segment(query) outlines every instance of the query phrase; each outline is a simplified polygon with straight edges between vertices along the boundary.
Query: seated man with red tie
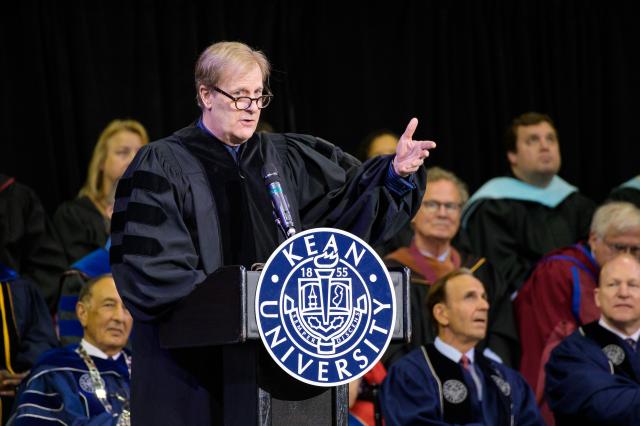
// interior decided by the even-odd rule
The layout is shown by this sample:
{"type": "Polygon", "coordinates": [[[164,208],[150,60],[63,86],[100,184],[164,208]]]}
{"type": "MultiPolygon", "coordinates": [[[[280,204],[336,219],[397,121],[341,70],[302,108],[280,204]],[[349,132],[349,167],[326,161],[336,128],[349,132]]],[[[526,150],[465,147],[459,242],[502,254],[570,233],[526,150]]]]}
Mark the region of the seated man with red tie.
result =
{"type": "Polygon", "coordinates": [[[637,344],[640,333],[640,264],[636,258],[628,254],[622,254],[607,262],[601,269],[598,287],[595,291],[595,301],[601,312],[601,319],[582,326],[562,341],[552,352],[546,367],[546,396],[550,407],[554,412],[556,425],[640,425],[640,358],[637,351],[637,344]]]}
{"type": "Polygon", "coordinates": [[[386,423],[390,425],[425,424],[438,425],[452,424],[519,425],[543,425],[531,388],[517,372],[484,356],[474,348],[485,337],[488,320],[489,305],[483,284],[465,268],[455,270],[436,281],[430,289],[426,301],[426,308],[432,316],[438,335],[434,343],[416,349],[392,365],[382,385],[381,404],[386,423]]]}

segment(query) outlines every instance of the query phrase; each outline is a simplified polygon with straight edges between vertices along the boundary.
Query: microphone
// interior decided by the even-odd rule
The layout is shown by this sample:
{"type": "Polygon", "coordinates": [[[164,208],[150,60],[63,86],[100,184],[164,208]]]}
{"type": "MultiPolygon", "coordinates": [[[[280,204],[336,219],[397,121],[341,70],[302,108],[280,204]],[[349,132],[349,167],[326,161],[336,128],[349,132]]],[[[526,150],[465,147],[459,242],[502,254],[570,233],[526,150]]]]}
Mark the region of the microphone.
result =
{"type": "Polygon", "coordinates": [[[283,191],[280,181],[280,177],[275,166],[270,163],[268,163],[263,166],[262,171],[263,177],[271,198],[274,213],[275,221],[282,231],[286,238],[293,236],[297,232],[295,228],[288,201],[286,196],[283,191]]]}

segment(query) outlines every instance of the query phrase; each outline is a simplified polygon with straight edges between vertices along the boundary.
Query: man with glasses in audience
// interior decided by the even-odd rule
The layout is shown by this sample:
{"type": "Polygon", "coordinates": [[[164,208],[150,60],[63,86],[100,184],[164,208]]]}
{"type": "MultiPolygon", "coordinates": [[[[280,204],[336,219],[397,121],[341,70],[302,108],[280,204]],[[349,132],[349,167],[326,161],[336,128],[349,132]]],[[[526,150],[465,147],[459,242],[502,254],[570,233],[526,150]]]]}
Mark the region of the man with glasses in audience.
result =
{"type": "Polygon", "coordinates": [[[600,312],[594,298],[601,266],[620,253],[629,253],[640,258],[640,210],[630,203],[624,202],[610,202],[599,207],[593,216],[589,240],[567,247],[550,252],[538,264],[518,294],[514,302],[514,307],[521,340],[522,355],[520,365],[520,371],[533,389],[544,416],[549,423],[553,421],[552,416],[544,400],[544,366],[553,348],[565,337],[571,334],[576,328],[599,318],[600,312]]]}
{"type": "MultiPolygon", "coordinates": [[[[141,149],[119,183],[112,223],[111,265],[120,293],[133,315],[136,331],[132,339],[136,362],[132,379],[132,417],[137,424],[208,425],[224,422],[223,373],[234,374],[230,362],[223,362],[220,349],[212,348],[177,352],[161,348],[158,336],[160,325],[170,319],[171,310],[217,269],[225,265],[243,265],[248,268],[255,263],[264,262],[284,239],[273,219],[272,203],[264,182],[263,167],[270,164],[277,170],[283,191],[288,198],[292,222],[285,231],[299,231],[313,227],[330,226],[347,230],[372,243],[387,238],[407,223],[419,207],[423,192],[425,175],[422,165],[434,143],[412,139],[418,120],[413,118],[400,138],[395,155],[376,157],[363,164],[331,143],[309,135],[255,132],[263,108],[268,106],[273,97],[268,88],[270,64],[263,53],[238,42],[220,42],[209,46],[198,59],[195,72],[195,86],[201,114],[196,123],[141,149]]],[[[253,384],[239,379],[235,390],[244,389],[249,397],[233,401],[241,409],[255,411],[253,384]]],[[[237,377],[247,373],[246,365],[237,377]]],[[[267,357],[260,362],[271,363],[267,357]]]]}
{"type": "Polygon", "coordinates": [[[421,208],[411,222],[414,233],[409,246],[400,248],[387,256],[384,262],[389,266],[406,266],[411,269],[411,294],[412,340],[409,346],[392,345],[385,356],[386,364],[416,348],[431,342],[436,338],[430,323],[430,314],[423,309],[425,298],[430,287],[436,280],[457,268],[467,267],[484,283],[491,307],[487,336],[478,346],[482,350],[488,348],[508,365],[515,365],[519,345],[512,310],[510,296],[507,285],[501,276],[485,258],[458,249],[451,243],[459,230],[461,210],[468,198],[467,186],[454,174],[436,166],[427,171],[427,185],[421,208]]]}
{"type": "Polygon", "coordinates": [[[595,302],[601,312],[600,319],[582,326],[558,345],[552,352],[546,367],[546,383],[545,392],[557,425],[640,425],[640,358],[638,354],[638,339],[640,335],[640,264],[635,256],[623,252],[605,264],[600,273],[598,286],[595,292],[595,302]]]}
{"type": "MultiPolygon", "coordinates": [[[[490,304],[489,319],[487,335],[476,347],[510,366],[517,362],[518,341],[508,289],[502,278],[486,259],[459,250],[452,245],[452,240],[458,231],[460,223],[460,212],[468,197],[466,185],[454,174],[437,166],[428,169],[426,190],[421,207],[411,222],[412,234],[408,238],[409,244],[389,254],[384,260],[389,267],[406,266],[411,270],[410,298],[412,327],[410,344],[392,343],[382,358],[387,367],[416,348],[432,343],[436,337],[431,315],[423,308],[426,296],[434,282],[451,271],[461,267],[468,267],[485,285],[490,304]]],[[[375,400],[379,386],[379,381],[370,373],[364,376],[361,383],[351,385],[350,390],[359,392],[359,397],[351,409],[351,413],[361,418],[371,417],[371,411],[377,407],[369,400],[375,400]]],[[[384,366],[379,365],[375,368],[381,371],[384,376],[384,366]]]]}

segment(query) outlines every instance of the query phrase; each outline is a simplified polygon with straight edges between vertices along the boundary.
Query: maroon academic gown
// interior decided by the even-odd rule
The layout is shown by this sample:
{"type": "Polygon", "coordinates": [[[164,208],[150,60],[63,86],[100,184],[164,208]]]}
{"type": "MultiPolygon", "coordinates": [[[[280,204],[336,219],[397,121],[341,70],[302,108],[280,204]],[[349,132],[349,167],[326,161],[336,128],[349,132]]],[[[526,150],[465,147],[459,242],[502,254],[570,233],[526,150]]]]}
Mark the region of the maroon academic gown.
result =
{"type": "MultiPolygon", "coordinates": [[[[578,326],[598,319],[601,315],[594,301],[594,290],[597,286],[599,267],[592,256],[589,247],[585,244],[578,244],[552,251],[540,260],[514,300],[514,307],[521,343],[521,351],[520,372],[532,387],[540,407],[546,406],[544,399],[544,366],[548,359],[552,350],[567,336],[571,334],[578,326]]],[[[551,414],[547,410],[543,409],[543,414],[551,414]]]]}

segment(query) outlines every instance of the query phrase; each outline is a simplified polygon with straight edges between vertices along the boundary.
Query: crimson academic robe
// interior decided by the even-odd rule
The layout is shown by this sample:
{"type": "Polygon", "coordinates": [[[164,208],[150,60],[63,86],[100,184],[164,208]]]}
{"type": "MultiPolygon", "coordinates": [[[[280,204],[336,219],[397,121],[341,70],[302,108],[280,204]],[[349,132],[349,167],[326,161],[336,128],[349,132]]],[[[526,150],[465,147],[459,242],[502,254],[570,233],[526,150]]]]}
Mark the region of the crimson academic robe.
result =
{"type": "Polygon", "coordinates": [[[544,366],[552,350],[562,339],[570,334],[579,326],[598,319],[601,313],[595,304],[594,291],[597,286],[600,267],[591,254],[588,245],[581,243],[551,252],[540,261],[513,301],[521,340],[521,354],[520,371],[533,389],[539,404],[543,404],[544,382],[544,366]]]}

